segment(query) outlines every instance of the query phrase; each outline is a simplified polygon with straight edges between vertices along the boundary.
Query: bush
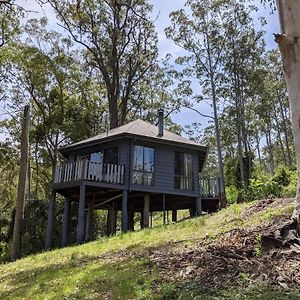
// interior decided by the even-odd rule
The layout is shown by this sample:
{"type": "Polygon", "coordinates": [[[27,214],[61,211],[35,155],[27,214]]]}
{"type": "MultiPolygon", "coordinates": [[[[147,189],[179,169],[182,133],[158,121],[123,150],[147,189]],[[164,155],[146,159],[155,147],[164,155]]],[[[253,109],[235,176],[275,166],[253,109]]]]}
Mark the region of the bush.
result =
{"type": "Polygon", "coordinates": [[[0,242],[0,264],[4,263],[9,261],[10,257],[10,245],[6,243],[2,242],[0,242]]]}
{"type": "Polygon", "coordinates": [[[226,190],[229,203],[233,203],[236,202],[239,192],[242,198],[246,201],[250,201],[262,199],[272,197],[295,197],[297,188],[297,171],[281,167],[276,170],[275,176],[272,176],[263,172],[255,172],[255,177],[250,180],[249,186],[245,189],[239,191],[232,186],[227,187],[226,190]]]}
{"type": "Polygon", "coordinates": [[[289,185],[291,181],[290,175],[290,171],[283,167],[281,167],[277,169],[275,174],[272,179],[273,181],[278,183],[280,186],[284,186],[285,187],[289,185]]]}
{"type": "Polygon", "coordinates": [[[238,190],[234,185],[229,185],[231,186],[226,187],[226,195],[228,202],[229,203],[231,204],[236,202],[238,195],[239,191],[238,190]]]}

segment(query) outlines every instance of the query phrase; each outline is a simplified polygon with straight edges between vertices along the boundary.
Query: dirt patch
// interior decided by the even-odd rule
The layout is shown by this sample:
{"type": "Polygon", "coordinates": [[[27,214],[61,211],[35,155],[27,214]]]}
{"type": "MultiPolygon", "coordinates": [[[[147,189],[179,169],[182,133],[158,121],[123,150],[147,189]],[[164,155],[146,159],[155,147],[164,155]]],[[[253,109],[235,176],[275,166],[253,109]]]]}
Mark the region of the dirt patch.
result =
{"type": "MultiPolygon", "coordinates": [[[[284,248],[279,248],[274,251],[268,251],[264,252],[262,246],[262,233],[271,231],[276,224],[283,223],[290,219],[290,216],[285,215],[272,220],[269,224],[247,229],[235,229],[223,234],[218,235],[215,239],[203,239],[193,246],[174,250],[171,246],[166,249],[155,249],[150,256],[151,262],[158,267],[163,277],[167,281],[174,281],[179,287],[189,282],[195,282],[204,290],[208,292],[219,288],[240,285],[250,285],[256,283],[264,283],[270,285],[275,285],[286,290],[299,287],[300,281],[300,247],[296,247],[291,244],[284,248]]],[[[250,207],[251,215],[267,208],[284,206],[292,202],[294,199],[268,199],[257,203],[250,207]]],[[[249,208],[246,215],[249,216],[249,208]]]]}
{"type": "Polygon", "coordinates": [[[257,213],[266,209],[282,207],[286,206],[294,202],[294,198],[267,198],[269,199],[265,199],[257,201],[251,206],[243,212],[242,211],[241,217],[249,217],[256,213],[257,213]]]}

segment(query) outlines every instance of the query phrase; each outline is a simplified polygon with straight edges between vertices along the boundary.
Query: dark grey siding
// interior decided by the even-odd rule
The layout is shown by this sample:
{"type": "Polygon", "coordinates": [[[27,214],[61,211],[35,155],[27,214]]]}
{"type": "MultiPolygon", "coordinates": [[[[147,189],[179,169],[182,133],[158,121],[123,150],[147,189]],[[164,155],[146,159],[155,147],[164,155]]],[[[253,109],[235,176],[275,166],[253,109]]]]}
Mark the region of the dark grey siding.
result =
{"type": "Polygon", "coordinates": [[[200,193],[199,188],[199,156],[201,158],[204,154],[192,149],[146,142],[144,141],[135,141],[128,139],[123,139],[121,140],[76,150],[69,153],[69,159],[72,160],[78,155],[82,155],[99,151],[108,148],[118,146],[119,152],[119,164],[125,165],[125,185],[122,187],[134,191],[173,194],[198,197],[200,193]],[[132,179],[132,165],[134,144],[149,147],[153,147],[155,150],[155,163],[154,186],[150,186],[134,185],[131,183],[132,179]],[[175,159],[175,152],[177,151],[192,154],[193,158],[194,187],[193,191],[176,190],[174,187],[175,159]]]}
{"type": "Polygon", "coordinates": [[[130,169],[130,162],[129,164],[130,156],[130,142],[125,140],[124,139],[123,143],[119,144],[119,164],[124,165],[125,167],[125,186],[129,187],[130,169]]]}
{"type": "MultiPolygon", "coordinates": [[[[199,180],[198,182],[199,174],[199,155],[197,151],[193,150],[180,148],[157,144],[135,143],[143,146],[153,147],[155,150],[155,163],[154,186],[146,187],[148,186],[134,185],[132,183],[131,190],[164,193],[169,193],[181,195],[186,195],[198,197],[199,193],[199,180]],[[193,191],[176,190],[174,187],[175,163],[175,151],[183,152],[193,154],[194,187],[193,191]]],[[[132,148],[132,156],[133,154],[133,146],[132,148]]]]}

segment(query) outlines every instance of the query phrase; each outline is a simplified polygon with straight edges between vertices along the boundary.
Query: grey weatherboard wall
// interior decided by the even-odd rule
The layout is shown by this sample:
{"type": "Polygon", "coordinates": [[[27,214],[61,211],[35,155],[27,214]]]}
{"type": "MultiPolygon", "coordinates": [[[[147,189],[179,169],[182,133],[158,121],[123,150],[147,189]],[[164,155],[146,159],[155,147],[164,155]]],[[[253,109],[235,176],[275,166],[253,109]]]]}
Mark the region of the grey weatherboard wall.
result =
{"type": "MultiPolygon", "coordinates": [[[[81,155],[93,153],[107,148],[118,147],[119,164],[125,165],[125,182],[124,187],[130,191],[136,191],[182,195],[198,197],[199,195],[199,162],[200,156],[204,156],[206,153],[192,149],[189,149],[188,145],[179,146],[167,145],[143,140],[139,138],[132,139],[124,138],[119,140],[92,146],[82,146],[78,149],[75,149],[69,152],[67,156],[69,161],[73,161],[77,155],[81,155]],[[132,173],[132,164],[134,148],[135,145],[139,145],[143,146],[152,147],[155,149],[154,160],[155,164],[154,169],[154,185],[152,186],[135,185],[131,183],[132,179],[131,175],[132,173]],[[190,191],[178,190],[174,188],[175,163],[175,151],[192,154],[193,160],[194,190],[190,191]]],[[[121,185],[111,185],[112,188],[121,188],[121,185]]]]}

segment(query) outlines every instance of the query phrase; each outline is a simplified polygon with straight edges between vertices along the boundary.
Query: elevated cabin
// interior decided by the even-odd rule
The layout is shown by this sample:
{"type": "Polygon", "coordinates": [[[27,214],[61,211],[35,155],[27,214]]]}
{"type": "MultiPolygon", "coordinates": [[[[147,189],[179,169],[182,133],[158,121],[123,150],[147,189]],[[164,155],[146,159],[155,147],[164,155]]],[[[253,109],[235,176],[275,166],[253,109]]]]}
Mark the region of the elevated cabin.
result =
{"type": "MultiPolygon", "coordinates": [[[[208,152],[208,148],[163,129],[163,112],[159,112],[159,127],[141,120],[137,120],[94,137],[66,146],[60,150],[66,159],[65,163],[58,165],[54,176],[53,191],[64,196],[64,210],[63,247],[69,243],[69,219],[70,201],[78,202],[78,215],[76,237],[78,244],[90,239],[94,209],[102,209],[108,211],[107,229],[109,234],[114,234],[116,230],[116,211],[122,211],[122,231],[134,230],[134,213],[141,213],[141,227],[149,227],[149,213],[157,211],[172,211],[172,221],[177,221],[177,209],[189,209],[192,215],[199,215],[203,210],[214,211],[218,205],[218,180],[200,177],[208,152]]],[[[55,196],[49,206],[47,238],[46,247],[51,248],[55,196]]]]}

